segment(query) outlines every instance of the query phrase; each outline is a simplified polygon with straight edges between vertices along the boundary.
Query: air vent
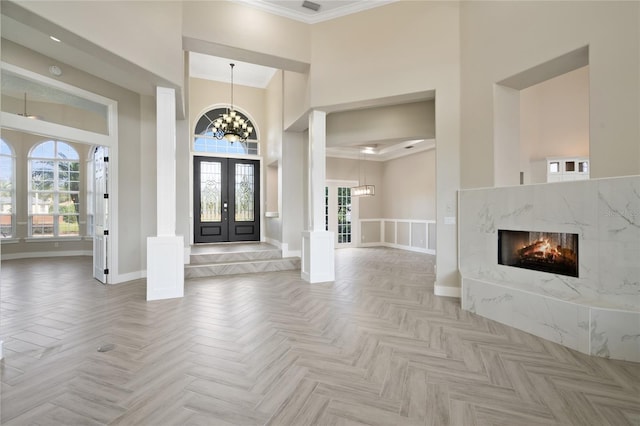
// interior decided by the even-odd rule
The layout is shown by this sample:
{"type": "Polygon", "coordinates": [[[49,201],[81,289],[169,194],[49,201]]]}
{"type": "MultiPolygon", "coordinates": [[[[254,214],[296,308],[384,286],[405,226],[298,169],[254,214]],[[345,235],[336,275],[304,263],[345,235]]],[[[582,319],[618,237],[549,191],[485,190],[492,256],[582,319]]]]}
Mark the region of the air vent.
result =
{"type": "Polygon", "coordinates": [[[315,12],[318,12],[321,6],[320,4],[312,2],[312,1],[305,0],[302,4],[302,7],[312,10],[315,12]]]}

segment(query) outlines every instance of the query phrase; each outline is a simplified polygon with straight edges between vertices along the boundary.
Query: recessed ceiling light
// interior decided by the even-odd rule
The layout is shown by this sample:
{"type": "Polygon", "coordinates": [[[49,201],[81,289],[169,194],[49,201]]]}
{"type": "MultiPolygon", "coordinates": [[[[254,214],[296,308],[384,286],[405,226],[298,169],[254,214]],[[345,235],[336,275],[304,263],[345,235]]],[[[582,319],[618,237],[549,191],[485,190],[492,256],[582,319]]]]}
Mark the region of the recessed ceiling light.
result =
{"type": "Polygon", "coordinates": [[[61,41],[61,40],[53,36],[49,36],[50,39],[56,42],[60,43],[61,41]]]}
{"type": "Polygon", "coordinates": [[[62,75],[62,71],[61,68],[55,65],[51,65],[49,68],[49,72],[53,75],[56,76],[60,76],[62,75]]]}

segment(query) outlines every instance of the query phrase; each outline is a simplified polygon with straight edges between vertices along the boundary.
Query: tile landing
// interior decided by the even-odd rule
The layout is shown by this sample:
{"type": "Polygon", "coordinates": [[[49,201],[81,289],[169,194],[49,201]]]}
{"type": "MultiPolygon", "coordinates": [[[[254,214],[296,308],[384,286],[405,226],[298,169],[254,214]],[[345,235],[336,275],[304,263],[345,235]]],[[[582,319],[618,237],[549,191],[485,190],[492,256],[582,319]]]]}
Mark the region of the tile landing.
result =
{"type": "Polygon", "coordinates": [[[195,278],[216,276],[279,271],[300,269],[300,259],[296,257],[288,258],[283,258],[281,250],[270,244],[259,242],[253,243],[231,243],[198,245],[192,246],[189,266],[185,264],[185,278],[195,278]]]}

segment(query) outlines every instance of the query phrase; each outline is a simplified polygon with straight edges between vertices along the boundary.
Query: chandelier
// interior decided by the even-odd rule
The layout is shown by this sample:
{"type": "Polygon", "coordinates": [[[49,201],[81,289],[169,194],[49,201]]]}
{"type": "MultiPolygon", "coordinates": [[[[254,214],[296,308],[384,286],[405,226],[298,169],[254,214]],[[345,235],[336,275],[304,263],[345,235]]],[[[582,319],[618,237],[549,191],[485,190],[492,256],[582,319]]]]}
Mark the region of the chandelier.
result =
{"type": "MultiPolygon", "coordinates": [[[[357,197],[375,196],[375,185],[368,185],[366,182],[366,168],[364,174],[364,182],[360,181],[361,164],[361,160],[358,158],[358,186],[351,187],[351,195],[357,197]]],[[[366,148],[360,151],[363,155],[366,162],[366,154],[374,151],[370,148],[366,148]]]]}
{"type": "Polygon", "coordinates": [[[224,139],[232,143],[240,141],[245,141],[253,131],[253,127],[250,121],[234,110],[233,101],[233,71],[235,64],[231,62],[231,103],[228,109],[210,124],[213,126],[213,135],[218,139],[224,139]]]}

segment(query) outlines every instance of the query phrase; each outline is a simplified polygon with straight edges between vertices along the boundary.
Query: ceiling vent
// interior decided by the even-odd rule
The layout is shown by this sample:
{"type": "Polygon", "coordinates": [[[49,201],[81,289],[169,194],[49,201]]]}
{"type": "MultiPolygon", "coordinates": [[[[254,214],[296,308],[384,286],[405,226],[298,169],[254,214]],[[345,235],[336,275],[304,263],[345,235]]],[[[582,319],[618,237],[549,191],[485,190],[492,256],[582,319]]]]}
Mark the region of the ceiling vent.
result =
{"type": "Polygon", "coordinates": [[[312,1],[305,0],[302,4],[302,7],[312,10],[315,12],[318,12],[321,6],[320,4],[312,2],[312,1]]]}

